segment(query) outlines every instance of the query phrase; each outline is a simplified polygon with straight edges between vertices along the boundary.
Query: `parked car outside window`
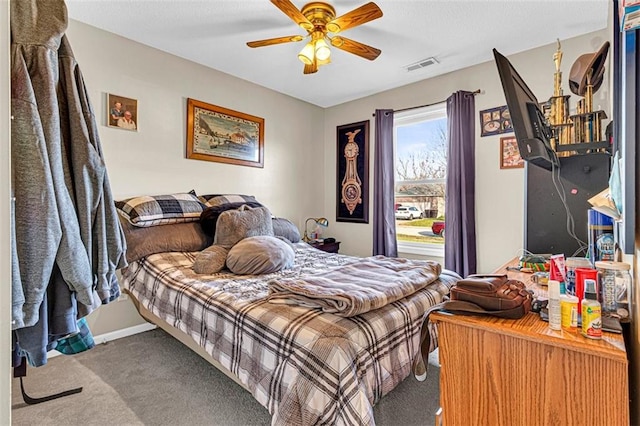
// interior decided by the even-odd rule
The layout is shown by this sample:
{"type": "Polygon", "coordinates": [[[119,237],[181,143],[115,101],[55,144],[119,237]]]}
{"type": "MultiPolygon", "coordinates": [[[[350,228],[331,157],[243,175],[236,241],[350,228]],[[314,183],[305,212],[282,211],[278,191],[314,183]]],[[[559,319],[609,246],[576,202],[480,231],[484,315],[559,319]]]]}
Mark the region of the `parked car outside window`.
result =
{"type": "Polygon", "coordinates": [[[445,227],[445,222],[443,221],[434,221],[432,225],[432,231],[434,235],[439,235],[444,237],[445,227]]]}
{"type": "Polygon", "coordinates": [[[422,212],[418,208],[411,206],[399,206],[395,212],[395,219],[403,219],[412,220],[418,218],[422,218],[423,216],[422,212]]]}

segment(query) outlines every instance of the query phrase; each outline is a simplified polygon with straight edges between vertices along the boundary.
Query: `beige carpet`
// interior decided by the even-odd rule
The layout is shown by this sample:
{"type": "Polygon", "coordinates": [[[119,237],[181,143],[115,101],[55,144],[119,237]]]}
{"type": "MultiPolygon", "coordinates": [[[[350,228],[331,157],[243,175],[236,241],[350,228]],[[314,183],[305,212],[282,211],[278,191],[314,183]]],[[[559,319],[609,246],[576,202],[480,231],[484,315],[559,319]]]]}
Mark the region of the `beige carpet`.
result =
{"type": "MultiPolygon", "coordinates": [[[[250,394],[186,347],[161,330],[157,329],[111,342],[78,355],[53,357],[45,367],[30,368],[24,381],[26,393],[32,397],[38,397],[81,386],[82,393],[35,405],[27,405],[23,402],[18,379],[12,379],[12,425],[254,425],[270,425],[270,415],[250,394]]],[[[410,377],[384,398],[374,409],[377,425],[417,425],[432,424],[439,401],[439,369],[431,365],[427,381],[421,383],[410,377]]],[[[432,357],[432,362],[437,363],[437,358],[432,357]]]]}

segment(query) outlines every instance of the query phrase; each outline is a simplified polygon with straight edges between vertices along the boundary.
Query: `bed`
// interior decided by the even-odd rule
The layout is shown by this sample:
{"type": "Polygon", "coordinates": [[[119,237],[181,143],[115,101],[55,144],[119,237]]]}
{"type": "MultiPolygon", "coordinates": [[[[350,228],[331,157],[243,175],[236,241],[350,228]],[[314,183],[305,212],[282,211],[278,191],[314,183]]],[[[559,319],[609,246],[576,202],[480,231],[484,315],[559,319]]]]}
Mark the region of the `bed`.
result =
{"type": "Polygon", "coordinates": [[[323,252],[304,243],[296,243],[294,267],[272,274],[257,276],[239,276],[226,271],[211,276],[197,274],[191,269],[198,252],[170,252],[154,254],[132,263],[122,271],[122,286],[131,295],[142,315],[171,333],[214,364],[249,391],[272,414],[272,424],[302,425],[311,424],[375,424],[372,406],[410,374],[413,357],[417,354],[419,333],[425,309],[439,302],[458,278],[455,274],[444,271],[437,280],[410,296],[364,314],[345,318],[313,308],[272,303],[267,300],[269,279],[316,274],[358,261],[358,258],[323,252]]]}

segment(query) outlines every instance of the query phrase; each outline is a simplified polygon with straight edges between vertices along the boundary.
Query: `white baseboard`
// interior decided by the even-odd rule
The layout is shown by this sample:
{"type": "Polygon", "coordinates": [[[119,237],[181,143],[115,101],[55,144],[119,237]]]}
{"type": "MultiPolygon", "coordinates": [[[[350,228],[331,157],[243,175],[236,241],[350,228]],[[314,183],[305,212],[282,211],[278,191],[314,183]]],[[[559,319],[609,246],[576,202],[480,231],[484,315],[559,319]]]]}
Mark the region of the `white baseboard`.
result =
{"type": "MultiPolygon", "coordinates": [[[[94,337],[94,341],[96,345],[106,343],[115,340],[151,330],[152,330],[158,327],[154,324],[148,323],[138,325],[134,326],[95,336],[94,337]]],[[[52,358],[62,354],[56,350],[52,350],[47,353],[48,358],[52,358]]]]}
{"type": "Polygon", "coordinates": [[[133,335],[151,330],[157,328],[157,326],[153,324],[149,323],[144,323],[142,324],[126,328],[103,334],[98,336],[94,336],[94,340],[96,344],[103,344],[115,340],[133,335]]]}

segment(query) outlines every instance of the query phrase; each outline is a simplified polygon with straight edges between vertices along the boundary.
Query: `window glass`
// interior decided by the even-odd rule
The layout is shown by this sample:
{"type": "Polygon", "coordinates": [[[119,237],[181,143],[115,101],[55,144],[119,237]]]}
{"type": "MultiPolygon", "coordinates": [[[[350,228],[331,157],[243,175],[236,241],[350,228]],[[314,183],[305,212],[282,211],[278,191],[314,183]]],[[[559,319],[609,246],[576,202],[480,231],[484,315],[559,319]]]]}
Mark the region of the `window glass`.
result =
{"type": "Polygon", "coordinates": [[[444,103],[436,105],[394,114],[395,168],[395,207],[396,229],[399,251],[410,253],[443,256],[445,240],[445,191],[447,164],[447,128],[446,107],[444,103]]]}

